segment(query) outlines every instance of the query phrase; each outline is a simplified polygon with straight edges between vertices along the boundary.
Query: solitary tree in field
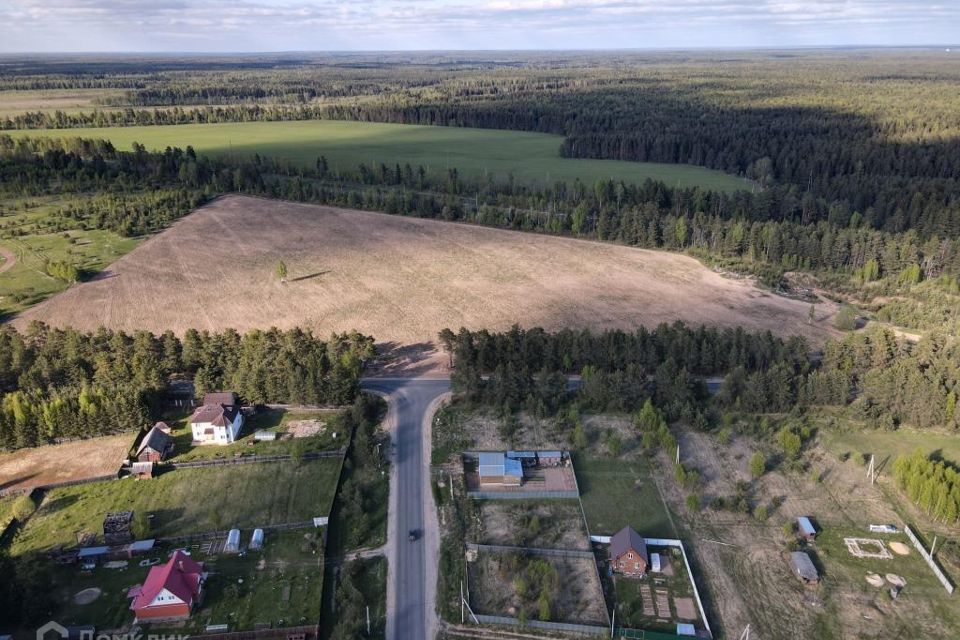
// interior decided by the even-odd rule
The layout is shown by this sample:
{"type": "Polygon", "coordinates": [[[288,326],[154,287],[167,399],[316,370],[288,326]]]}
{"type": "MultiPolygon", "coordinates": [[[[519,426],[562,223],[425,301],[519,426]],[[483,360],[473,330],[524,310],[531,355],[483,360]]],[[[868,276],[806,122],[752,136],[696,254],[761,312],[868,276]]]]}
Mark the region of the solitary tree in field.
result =
{"type": "Polygon", "coordinates": [[[277,278],[281,281],[281,283],[285,282],[288,274],[287,267],[284,261],[282,259],[277,261],[276,268],[276,274],[277,278]]]}
{"type": "Polygon", "coordinates": [[[808,315],[808,324],[812,325],[815,319],[815,308],[814,304],[811,304],[809,308],[808,315]]]}

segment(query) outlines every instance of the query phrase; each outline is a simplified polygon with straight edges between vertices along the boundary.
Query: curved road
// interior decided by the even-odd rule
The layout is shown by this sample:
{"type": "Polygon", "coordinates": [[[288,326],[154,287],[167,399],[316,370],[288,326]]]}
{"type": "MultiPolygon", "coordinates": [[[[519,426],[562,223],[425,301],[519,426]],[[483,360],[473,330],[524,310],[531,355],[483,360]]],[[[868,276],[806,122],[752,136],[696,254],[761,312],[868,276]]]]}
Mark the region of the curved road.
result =
{"type": "Polygon", "coordinates": [[[386,547],[388,563],[386,640],[426,639],[433,638],[437,632],[436,600],[437,562],[439,551],[439,534],[429,481],[430,455],[429,418],[450,389],[450,379],[400,378],[366,378],[361,382],[363,390],[385,397],[389,405],[386,426],[392,434],[388,540],[386,547]],[[412,542],[407,539],[410,531],[417,531],[417,540],[412,542]]]}

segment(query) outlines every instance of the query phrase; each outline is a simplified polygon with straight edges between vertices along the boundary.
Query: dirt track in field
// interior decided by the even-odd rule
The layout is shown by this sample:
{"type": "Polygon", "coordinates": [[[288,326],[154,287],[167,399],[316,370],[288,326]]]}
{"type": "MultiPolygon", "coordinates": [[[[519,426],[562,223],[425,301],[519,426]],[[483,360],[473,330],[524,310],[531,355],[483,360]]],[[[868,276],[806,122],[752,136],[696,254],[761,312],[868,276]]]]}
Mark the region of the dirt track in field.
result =
{"type": "Polygon", "coordinates": [[[0,258],[3,258],[0,262],[0,274],[10,269],[16,264],[17,259],[15,253],[0,245],[0,258]]]}
{"type": "Polygon", "coordinates": [[[802,334],[817,344],[829,334],[834,307],[818,305],[816,322],[808,324],[808,304],[767,293],[744,280],[727,279],[687,256],[602,243],[366,212],[229,195],[201,209],[121,258],[96,280],[77,285],[24,313],[15,322],[23,327],[31,319],[89,329],[102,325],[130,330],[201,329],[309,326],[321,334],[356,329],[394,346],[432,343],[441,328],[505,329],[516,323],[526,326],[630,329],[683,319],[688,323],[771,330],[781,335],[802,334]],[[288,282],[279,283],[274,270],[280,258],[288,265],[288,282]]]}

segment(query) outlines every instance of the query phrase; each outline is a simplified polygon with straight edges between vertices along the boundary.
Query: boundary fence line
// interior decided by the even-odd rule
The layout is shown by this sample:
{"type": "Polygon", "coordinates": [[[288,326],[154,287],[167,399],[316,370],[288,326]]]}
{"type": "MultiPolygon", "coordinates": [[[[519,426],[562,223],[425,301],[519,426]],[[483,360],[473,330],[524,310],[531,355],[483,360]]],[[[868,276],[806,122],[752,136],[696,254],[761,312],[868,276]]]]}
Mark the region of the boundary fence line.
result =
{"type": "Polygon", "coordinates": [[[550,499],[576,499],[580,497],[577,491],[487,491],[477,490],[479,491],[468,491],[467,495],[471,498],[479,500],[499,500],[550,499]]]}
{"type": "Polygon", "coordinates": [[[501,553],[515,553],[534,556],[555,557],[586,558],[596,560],[592,551],[585,550],[563,549],[554,549],[500,545],[481,544],[468,542],[466,545],[467,550],[496,552],[501,553]]]}
{"type": "Polygon", "coordinates": [[[905,525],[904,529],[908,537],[949,594],[953,594],[954,590],[954,586],[936,562],[932,555],[926,550],[909,526],[905,525]]]}

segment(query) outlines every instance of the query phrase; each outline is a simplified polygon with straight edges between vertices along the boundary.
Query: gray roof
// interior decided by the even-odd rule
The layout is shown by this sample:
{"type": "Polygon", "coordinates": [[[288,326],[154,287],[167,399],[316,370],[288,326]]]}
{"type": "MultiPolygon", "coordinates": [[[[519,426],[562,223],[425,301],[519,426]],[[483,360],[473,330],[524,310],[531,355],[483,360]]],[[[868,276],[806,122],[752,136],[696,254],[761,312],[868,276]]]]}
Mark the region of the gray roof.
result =
{"type": "Polygon", "coordinates": [[[89,547],[81,548],[78,552],[78,558],[93,557],[107,554],[111,548],[108,546],[99,546],[97,547],[89,547]]]}
{"type": "Polygon", "coordinates": [[[507,451],[506,456],[509,458],[515,458],[513,459],[522,458],[536,458],[536,453],[532,451],[507,451]]]}
{"type": "Polygon", "coordinates": [[[562,458],[562,451],[541,451],[537,453],[539,457],[550,458],[562,458]]]}
{"type": "Polygon", "coordinates": [[[791,552],[791,561],[798,575],[809,581],[819,581],[819,575],[817,570],[810,557],[807,553],[800,551],[795,552],[791,552]]]}
{"type": "Polygon", "coordinates": [[[161,429],[158,422],[148,433],[144,438],[136,454],[140,455],[147,447],[159,453],[164,453],[173,441],[172,437],[161,429]]]}
{"type": "Polygon", "coordinates": [[[481,452],[479,455],[479,475],[484,476],[500,476],[504,475],[505,461],[506,459],[504,453],[500,452],[493,453],[491,452],[481,452]]]}
{"type": "Polygon", "coordinates": [[[645,540],[634,530],[628,526],[622,529],[611,537],[610,542],[610,554],[611,558],[617,558],[631,550],[637,552],[645,561],[649,561],[645,540]]]}
{"type": "Polygon", "coordinates": [[[802,516],[797,519],[799,530],[805,535],[811,535],[811,536],[816,534],[816,530],[809,518],[804,516],[802,516]]]}
{"type": "Polygon", "coordinates": [[[223,392],[213,392],[205,394],[203,404],[210,405],[222,404],[223,405],[232,406],[237,404],[237,398],[236,393],[229,391],[223,392]]]}

